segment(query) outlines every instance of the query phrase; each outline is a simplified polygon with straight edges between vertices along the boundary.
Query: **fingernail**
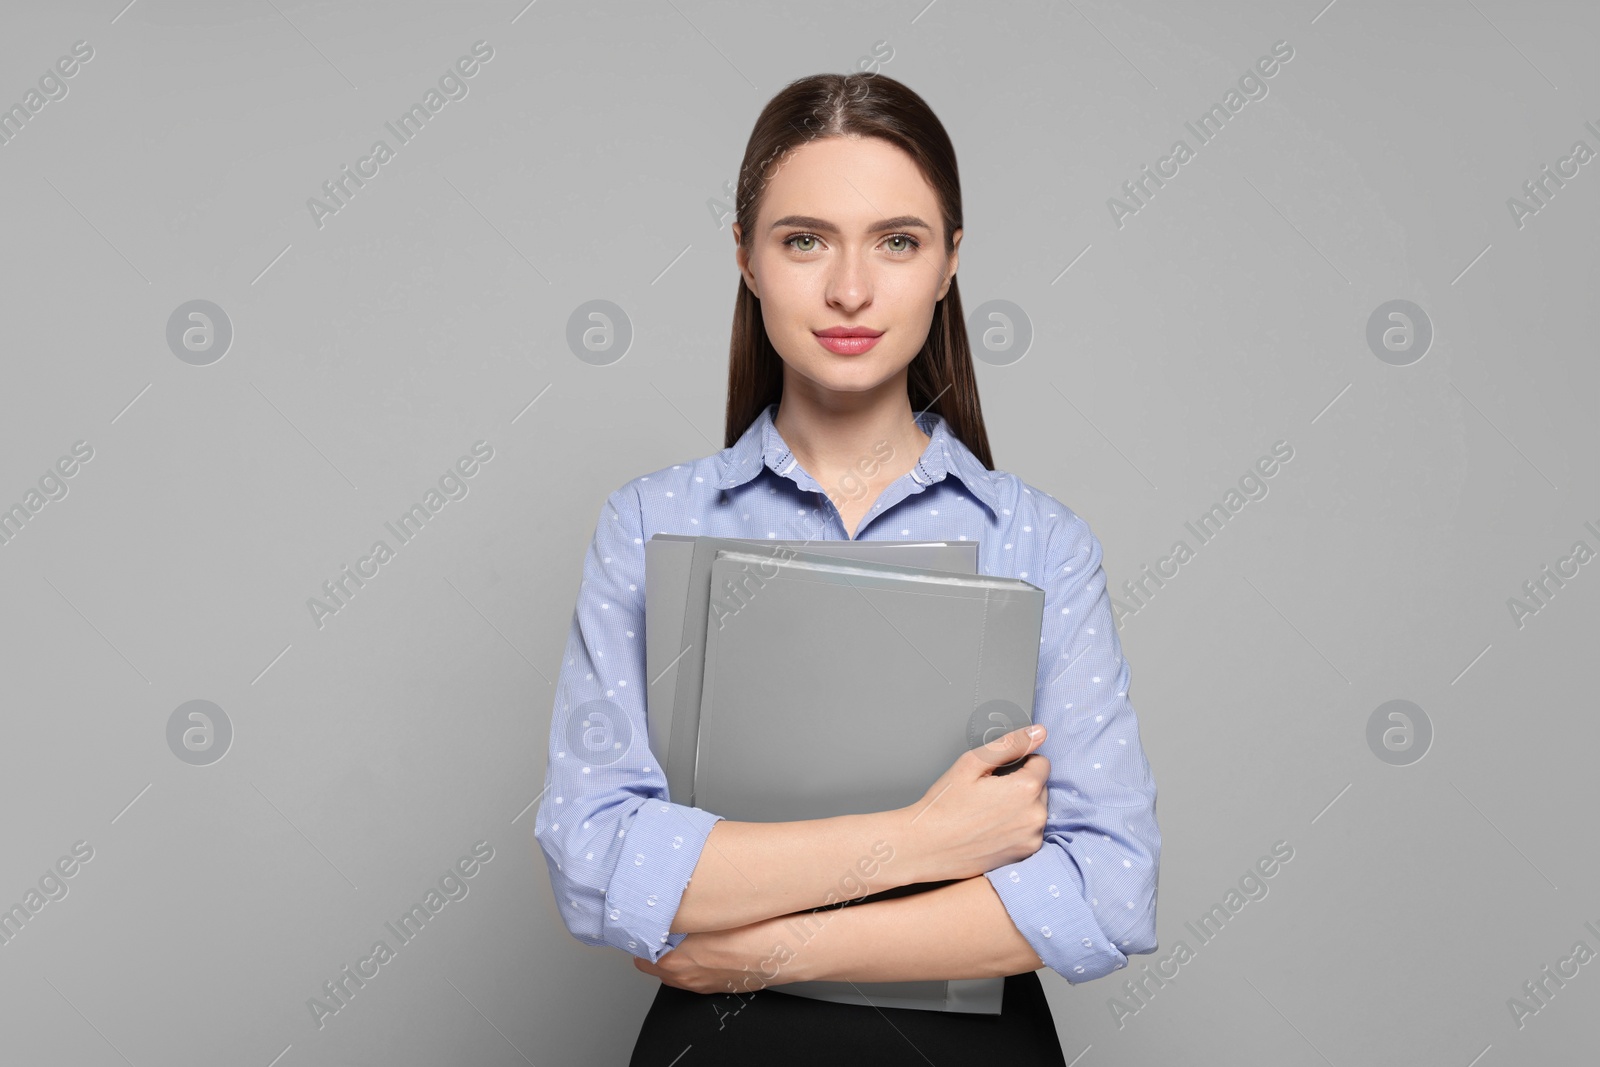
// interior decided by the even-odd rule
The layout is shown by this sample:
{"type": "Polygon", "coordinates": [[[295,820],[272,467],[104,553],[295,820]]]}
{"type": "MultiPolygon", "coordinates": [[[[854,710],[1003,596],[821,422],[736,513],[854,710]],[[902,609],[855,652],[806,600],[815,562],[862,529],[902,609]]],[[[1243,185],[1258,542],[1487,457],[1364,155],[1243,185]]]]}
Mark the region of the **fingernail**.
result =
{"type": "Polygon", "coordinates": [[[1043,726],[1034,725],[1029,727],[1026,732],[1028,737],[1036,740],[1043,732],[1043,726]]]}

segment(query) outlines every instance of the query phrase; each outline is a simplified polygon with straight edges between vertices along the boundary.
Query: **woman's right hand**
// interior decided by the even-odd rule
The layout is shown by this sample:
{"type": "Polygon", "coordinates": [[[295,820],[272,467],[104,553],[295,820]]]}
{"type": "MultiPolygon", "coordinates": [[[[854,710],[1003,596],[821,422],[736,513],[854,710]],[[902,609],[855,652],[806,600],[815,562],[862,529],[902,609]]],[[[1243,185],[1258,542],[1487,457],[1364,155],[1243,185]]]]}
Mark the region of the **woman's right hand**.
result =
{"type": "Polygon", "coordinates": [[[1033,751],[1045,740],[1046,728],[1037,725],[1038,738],[1029,738],[1026,726],[962,754],[917,803],[901,810],[903,822],[928,881],[970,878],[1030,856],[1041,847],[1048,814],[1049,759],[1033,751]]]}

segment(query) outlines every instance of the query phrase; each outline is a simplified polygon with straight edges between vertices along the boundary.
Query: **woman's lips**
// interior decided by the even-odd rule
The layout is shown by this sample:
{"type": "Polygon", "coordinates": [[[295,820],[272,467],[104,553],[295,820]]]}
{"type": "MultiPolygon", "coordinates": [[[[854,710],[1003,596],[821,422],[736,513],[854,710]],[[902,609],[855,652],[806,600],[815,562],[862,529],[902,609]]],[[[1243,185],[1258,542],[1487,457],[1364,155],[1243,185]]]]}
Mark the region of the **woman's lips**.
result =
{"type": "Polygon", "coordinates": [[[834,337],[815,335],[822,346],[837,354],[846,355],[861,354],[871,349],[879,340],[881,336],[852,336],[834,337]]]}

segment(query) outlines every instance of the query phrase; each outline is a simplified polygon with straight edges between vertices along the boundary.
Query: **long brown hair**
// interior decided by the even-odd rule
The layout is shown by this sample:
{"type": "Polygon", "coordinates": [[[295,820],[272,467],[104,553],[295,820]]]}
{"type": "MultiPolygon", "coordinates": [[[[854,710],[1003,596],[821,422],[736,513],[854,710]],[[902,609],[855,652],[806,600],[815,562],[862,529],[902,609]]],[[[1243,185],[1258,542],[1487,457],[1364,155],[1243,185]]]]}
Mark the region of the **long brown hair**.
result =
{"type": "MultiPolygon", "coordinates": [[[[757,119],[746,148],[737,186],[736,215],[746,253],[750,251],[765,187],[789,153],[817,138],[851,135],[878,137],[909,154],[933,189],[940,203],[946,255],[953,249],[952,233],[963,225],[958,171],[953,146],[943,126],[922,98],[901,82],[880,73],[840,75],[825,72],[793,81],[770,100],[757,119]]],[[[946,419],[948,429],[989,469],[993,469],[956,278],[952,278],[946,296],[937,303],[925,344],[908,366],[907,387],[913,412],[931,410],[946,419]]],[[[724,447],[732,446],[766,406],[781,399],[783,366],[763,327],[760,302],[740,277],[731,336],[724,447]]]]}

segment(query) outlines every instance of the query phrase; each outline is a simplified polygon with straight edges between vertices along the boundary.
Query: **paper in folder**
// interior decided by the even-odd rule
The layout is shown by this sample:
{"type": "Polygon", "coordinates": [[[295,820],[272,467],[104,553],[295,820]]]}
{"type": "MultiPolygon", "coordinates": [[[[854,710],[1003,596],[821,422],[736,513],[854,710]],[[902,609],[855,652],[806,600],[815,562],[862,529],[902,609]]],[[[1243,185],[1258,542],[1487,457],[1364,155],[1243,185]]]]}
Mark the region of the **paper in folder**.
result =
{"type": "MultiPolygon", "coordinates": [[[[696,538],[695,551],[711,556],[704,586],[690,584],[685,617],[696,623],[705,596],[701,648],[677,649],[675,707],[665,758],[672,798],[739,821],[794,821],[899,808],[915,803],[962,752],[1030,721],[1042,623],[1043,591],[1024,581],[976,574],[976,544],[960,543],[972,565],[958,570],[892,564],[871,556],[896,542],[827,542],[830,552],[742,540],[696,538]],[[880,739],[892,730],[897,740],[887,747],[880,739]]],[[[882,983],[806,982],[771,987],[776,991],[845,1003],[998,1014],[1004,979],[882,983]]],[[[911,884],[846,903],[862,903],[917,892],[948,883],[911,884]]],[[[803,941],[805,924],[826,924],[827,909],[796,917],[796,942],[803,941]]],[[[926,555],[929,542],[899,546],[926,555]]]]}

